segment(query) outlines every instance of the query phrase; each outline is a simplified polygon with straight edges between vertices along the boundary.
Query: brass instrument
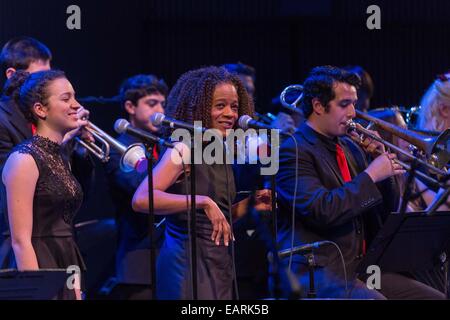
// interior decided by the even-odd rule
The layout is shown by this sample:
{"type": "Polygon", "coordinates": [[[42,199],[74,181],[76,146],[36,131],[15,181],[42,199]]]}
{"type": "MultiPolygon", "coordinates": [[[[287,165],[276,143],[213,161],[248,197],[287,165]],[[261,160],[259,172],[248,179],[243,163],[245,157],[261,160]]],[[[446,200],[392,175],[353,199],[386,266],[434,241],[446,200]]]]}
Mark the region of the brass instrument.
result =
{"type": "Polygon", "coordinates": [[[121,170],[125,172],[129,172],[136,169],[139,173],[145,170],[145,147],[141,144],[133,144],[127,147],[109,135],[91,122],[88,122],[88,125],[83,128],[94,136],[95,140],[102,144],[101,146],[89,141],[85,141],[77,137],[75,138],[77,142],[88,150],[102,162],[105,163],[109,161],[110,157],[110,148],[112,147],[118,151],[122,156],[120,163],[121,170]]]}
{"type": "MultiPolygon", "coordinates": [[[[404,129],[360,111],[356,110],[357,117],[366,120],[370,125],[366,128],[350,119],[347,124],[349,133],[355,131],[374,140],[378,141],[387,147],[415,161],[440,176],[447,176],[447,172],[445,169],[450,159],[450,128],[441,133],[432,132],[428,135],[417,133],[411,130],[404,129]],[[369,131],[369,127],[374,124],[386,131],[410,143],[412,147],[421,153],[421,157],[412,154],[381,138],[369,131]],[[420,159],[425,157],[425,160],[420,159]]],[[[286,95],[292,90],[303,91],[303,85],[295,84],[285,88],[280,95],[281,104],[286,108],[294,112],[303,113],[297,106],[302,98],[302,93],[297,97],[293,103],[286,102],[286,95]]],[[[409,127],[414,124],[421,107],[417,106],[408,109],[396,107],[394,109],[406,114],[407,123],[409,127]]],[[[433,183],[441,183],[422,172],[416,171],[417,175],[433,183]]],[[[407,170],[411,169],[410,165],[396,158],[395,161],[407,170]]],[[[363,138],[360,136],[361,143],[363,138]]],[[[354,138],[349,134],[352,139],[354,138]]]]}
{"type": "Polygon", "coordinates": [[[303,114],[302,110],[298,108],[298,105],[302,97],[302,93],[301,92],[297,98],[296,98],[294,102],[290,103],[287,102],[286,99],[288,92],[294,90],[302,92],[303,90],[303,86],[299,84],[295,84],[287,87],[281,92],[280,97],[280,101],[283,107],[287,109],[292,112],[297,113],[303,116],[303,114]]]}
{"type": "Polygon", "coordinates": [[[382,110],[387,110],[398,111],[402,116],[406,124],[408,129],[416,132],[421,133],[428,135],[435,136],[440,136],[441,132],[419,129],[418,124],[419,114],[422,106],[414,106],[410,107],[400,106],[391,106],[393,107],[375,109],[371,109],[368,113],[376,112],[382,110]]]}
{"type": "MultiPolygon", "coordinates": [[[[114,143],[120,144],[116,140],[111,137],[98,127],[91,122],[88,122],[88,125],[84,127],[85,130],[92,134],[95,139],[102,145],[100,146],[95,143],[89,141],[85,141],[77,137],[75,138],[78,143],[84,147],[100,160],[101,162],[105,163],[109,161],[110,155],[109,157],[110,151],[110,146],[109,142],[114,143]]],[[[119,146],[120,149],[123,146],[119,146]]]]}
{"type": "MultiPolygon", "coordinates": [[[[446,176],[447,172],[440,168],[445,168],[450,159],[450,154],[449,150],[450,144],[450,129],[446,130],[437,137],[426,136],[421,134],[416,133],[410,130],[404,129],[385,121],[369,115],[356,109],[356,116],[369,122],[373,123],[380,128],[408,142],[421,151],[423,156],[427,160],[423,160],[417,156],[410,153],[387,141],[374,134],[367,129],[351,120],[347,123],[349,132],[354,130],[361,134],[379,142],[383,144],[387,147],[415,161],[419,164],[425,167],[431,171],[441,176],[446,176]]],[[[417,171],[417,175],[433,183],[438,183],[440,182],[430,177],[423,172],[417,171]]],[[[407,170],[411,169],[410,165],[403,162],[395,158],[395,161],[407,170]]]]}

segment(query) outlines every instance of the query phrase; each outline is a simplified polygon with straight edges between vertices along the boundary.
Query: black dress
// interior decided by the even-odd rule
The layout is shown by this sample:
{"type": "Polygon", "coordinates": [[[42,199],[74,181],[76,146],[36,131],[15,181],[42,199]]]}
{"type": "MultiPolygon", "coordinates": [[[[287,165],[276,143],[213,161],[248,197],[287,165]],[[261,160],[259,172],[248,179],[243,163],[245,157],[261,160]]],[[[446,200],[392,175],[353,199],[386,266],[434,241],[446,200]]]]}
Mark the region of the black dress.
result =
{"type": "MultiPolygon", "coordinates": [[[[85,265],[74,239],[72,221],[81,204],[83,195],[80,185],[71,173],[68,163],[63,160],[60,145],[46,138],[39,136],[35,136],[15,147],[13,151],[31,155],[36,163],[39,173],[33,200],[33,220],[32,243],[40,269],[59,268],[65,269],[70,266],[78,266],[81,271],[85,271],[85,265]]],[[[17,268],[12,249],[8,250],[3,246],[3,253],[0,257],[0,265],[4,268],[17,268]]],[[[58,297],[64,299],[74,299],[74,292],[65,288],[58,297]]],[[[7,238],[8,243],[12,241],[7,238]]]]}
{"type": "MultiPolygon", "coordinates": [[[[157,261],[157,298],[170,300],[179,299],[191,299],[191,289],[189,259],[189,243],[187,230],[188,214],[184,213],[167,215],[165,239],[157,261]]],[[[198,300],[229,300],[233,298],[233,285],[232,258],[230,252],[230,247],[226,247],[223,242],[218,246],[211,240],[212,224],[203,210],[196,210],[197,220],[197,276],[198,300]]],[[[233,172],[230,165],[218,164],[201,164],[195,166],[196,174],[196,194],[209,196],[216,203],[223,213],[229,220],[229,199],[234,200],[235,194],[235,188],[233,172]]],[[[186,194],[185,181],[181,178],[165,192],[179,194],[186,194]]],[[[188,191],[190,183],[188,178],[188,191]]]]}

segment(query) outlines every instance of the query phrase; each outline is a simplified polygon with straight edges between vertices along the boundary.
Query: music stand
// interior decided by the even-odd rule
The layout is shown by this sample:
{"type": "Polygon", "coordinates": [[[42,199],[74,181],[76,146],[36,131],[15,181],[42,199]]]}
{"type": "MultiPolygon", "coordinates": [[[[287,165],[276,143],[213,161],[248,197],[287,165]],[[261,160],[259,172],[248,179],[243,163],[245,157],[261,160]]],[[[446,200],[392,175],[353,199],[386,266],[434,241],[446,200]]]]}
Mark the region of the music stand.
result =
{"type": "Polygon", "coordinates": [[[55,298],[60,291],[66,284],[67,279],[71,274],[65,269],[42,269],[34,271],[19,271],[15,269],[7,269],[3,270],[0,270],[0,300],[50,300],[55,298]]]}
{"type": "Polygon", "coordinates": [[[447,261],[447,257],[450,241],[450,212],[440,212],[430,216],[423,212],[401,214],[395,213],[390,214],[383,226],[374,239],[366,255],[357,268],[357,272],[361,274],[366,274],[367,267],[371,265],[375,265],[379,266],[382,272],[412,272],[432,269],[438,263],[442,265],[447,261]]]}

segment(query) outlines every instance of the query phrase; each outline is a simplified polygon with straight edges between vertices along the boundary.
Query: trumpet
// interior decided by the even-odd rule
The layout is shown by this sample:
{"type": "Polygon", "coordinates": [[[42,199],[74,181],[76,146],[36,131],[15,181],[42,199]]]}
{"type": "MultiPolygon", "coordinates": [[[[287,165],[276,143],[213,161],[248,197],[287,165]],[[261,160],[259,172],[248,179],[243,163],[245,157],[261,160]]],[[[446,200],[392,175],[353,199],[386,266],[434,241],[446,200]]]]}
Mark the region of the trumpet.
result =
{"type": "Polygon", "coordinates": [[[110,148],[112,147],[118,151],[122,156],[120,162],[120,169],[125,172],[130,172],[134,170],[141,172],[145,171],[147,162],[145,155],[145,149],[143,144],[133,144],[127,147],[109,135],[90,121],[89,121],[87,126],[83,127],[94,136],[95,140],[99,142],[101,146],[89,141],[85,141],[77,137],[75,138],[78,143],[84,147],[95,156],[103,163],[109,162],[110,156],[110,148]]]}
{"type": "MultiPolygon", "coordinates": [[[[376,125],[380,128],[397,136],[411,144],[421,151],[426,161],[418,157],[383,139],[367,129],[351,120],[347,121],[348,135],[353,138],[350,134],[351,131],[355,131],[360,134],[366,136],[383,144],[387,147],[405,156],[430,170],[440,176],[446,176],[447,172],[441,168],[445,168],[450,158],[449,145],[450,129],[446,130],[437,137],[431,137],[416,133],[406,129],[401,128],[383,120],[373,117],[356,109],[356,116],[376,125]]],[[[440,182],[417,170],[416,174],[429,182],[439,184],[440,182]]],[[[396,159],[394,161],[402,166],[405,170],[410,170],[412,166],[400,160],[396,159]]],[[[362,135],[359,139],[362,141],[362,135]]]]}
{"type": "Polygon", "coordinates": [[[75,138],[77,142],[89,151],[95,156],[102,162],[105,163],[109,161],[110,157],[110,144],[114,145],[117,144],[119,145],[118,148],[122,149],[120,143],[111,137],[98,127],[89,121],[87,126],[83,128],[90,133],[101,145],[101,147],[95,143],[89,141],[85,141],[77,137],[75,138]]]}

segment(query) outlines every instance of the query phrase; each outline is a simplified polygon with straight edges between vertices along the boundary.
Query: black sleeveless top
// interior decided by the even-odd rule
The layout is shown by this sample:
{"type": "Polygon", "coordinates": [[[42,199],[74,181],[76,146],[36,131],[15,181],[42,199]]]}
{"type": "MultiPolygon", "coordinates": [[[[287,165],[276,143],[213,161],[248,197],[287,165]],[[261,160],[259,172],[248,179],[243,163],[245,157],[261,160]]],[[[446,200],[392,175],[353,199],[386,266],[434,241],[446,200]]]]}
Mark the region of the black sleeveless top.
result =
{"type": "MultiPolygon", "coordinates": [[[[33,200],[33,219],[32,242],[40,269],[47,268],[66,268],[72,265],[78,266],[81,270],[85,270],[85,265],[73,237],[73,220],[82,203],[83,195],[80,185],[71,172],[68,164],[63,158],[60,145],[46,138],[36,135],[16,146],[12,151],[31,155],[36,163],[39,173],[33,200]]],[[[2,267],[15,267],[13,252],[9,252],[10,259],[3,258],[2,267]]]]}

